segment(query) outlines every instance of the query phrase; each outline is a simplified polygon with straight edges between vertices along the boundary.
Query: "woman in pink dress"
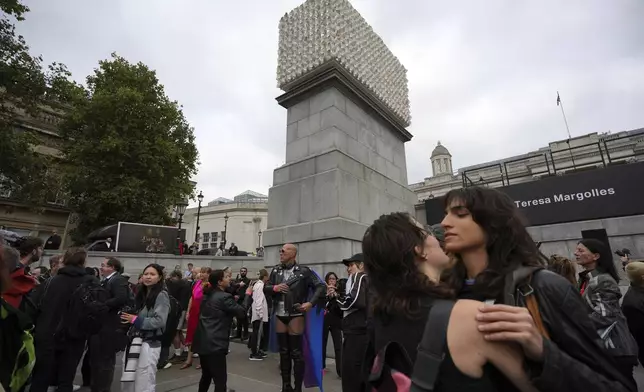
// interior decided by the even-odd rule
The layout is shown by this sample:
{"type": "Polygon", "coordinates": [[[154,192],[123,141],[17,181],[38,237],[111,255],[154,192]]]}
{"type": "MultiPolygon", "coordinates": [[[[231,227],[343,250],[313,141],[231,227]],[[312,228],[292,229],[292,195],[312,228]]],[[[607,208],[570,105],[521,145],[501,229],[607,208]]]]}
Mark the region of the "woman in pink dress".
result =
{"type": "Polygon", "coordinates": [[[185,341],[186,346],[190,347],[186,361],[181,367],[180,369],[185,369],[192,366],[193,357],[192,353],[191,346],[198,324],[200,308],[203,297],[204,284],[207,284],[211,270],[209,267],[203,267],[196,272],[196,278],[192,290],[192,295],[189,304],[186,316],[187,326],[187,331],[185,341]]]}

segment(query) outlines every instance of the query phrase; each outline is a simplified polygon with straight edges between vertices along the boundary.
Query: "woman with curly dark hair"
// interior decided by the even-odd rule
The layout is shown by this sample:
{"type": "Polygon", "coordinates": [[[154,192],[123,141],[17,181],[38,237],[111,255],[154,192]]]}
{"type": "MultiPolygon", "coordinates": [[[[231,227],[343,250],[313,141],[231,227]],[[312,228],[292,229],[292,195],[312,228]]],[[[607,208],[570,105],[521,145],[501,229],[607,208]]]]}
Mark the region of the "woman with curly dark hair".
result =
{"type": "MultiPolygon", "coordinates": [[[[528,233],[514,201],[504,193],[489,188],[470,187],[450,191],[444,198],[446,216],[441,223],[445,230],[445,248],[455,259],[455,266],[443,277],[459,298],[474,299],[488,303],[477,317],[481,323],[479,329],[489,341],[519,343],[526,357],[526,367],[534,384],[539,390],[558,391],[586,390],[599,391],[636,391],[634,379],[620,374],[615,362],[602,347],[597,333],[586,311],[586,306],[576,290],[566,279],[546,269],[547,260],[528,233]]],[[[495,375],[495,383],[505,390],[512,391],[504,377],[495,375]]]]}
{"type": "MultiPolygon", "coordinates": [[[[402,347],[413,364],[417,358],[417,347],[422,338],[429,315],[437,299],[452,299],[453,291],[439,281],[442,270],[449,264],[449,258],[441,249],[438,240],[429,234],[406,213],[395,213],[382,216],[367,229],[363,239],[364,262],[374,295],[372,299],[373,315],[373,345],[376,353],[394,341],[402,347]]],[[[502,391],[493,385],[489,376],[492,369],[499,369],[520,391],[535,391],[522,368],[522,353],[518,348],[508,344],[487,342],[478,331],[476,318],[480,302],[463,300],[453,304],[446,329],[446,346],[443,353],[444,358],[440,366],[434,391],[502,391]]],[[[397,370],[410,376],[413,367],[403,366],[397,370]]],[[[441,331],[433,331],[438,335],[441,331]]]]}

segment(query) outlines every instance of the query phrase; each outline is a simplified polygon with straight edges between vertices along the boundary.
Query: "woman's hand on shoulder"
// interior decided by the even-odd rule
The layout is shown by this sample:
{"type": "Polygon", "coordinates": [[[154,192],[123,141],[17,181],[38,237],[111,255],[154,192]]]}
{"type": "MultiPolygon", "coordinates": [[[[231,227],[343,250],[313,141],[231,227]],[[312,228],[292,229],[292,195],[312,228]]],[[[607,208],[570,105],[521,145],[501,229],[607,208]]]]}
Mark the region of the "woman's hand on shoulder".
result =
{"type": "Polygon", "coordinates": [[[492,305],[480,304],[476,318],[478,322],[478,330],[483,334],[485,339],[492,342],[511,342],[518,343],[522,348],[526,356],[532,360],[539,361],[543,361],[543,337],[537,328],[531,315],[527,308],[504,305],[492,305]]]}
{"type": "Polygon", "coordinates": [[[489,339],[478,329],[481,324],[477,317],[482,313],[480,309],[486,305],[482,302],[469,300],[458,300],[454,308],[448,330],[448,346],[454,362],[459,370],[472,377],[481,377],[484,365],[489,362],[500,371],[518,388],[522,391],[537,391],[530,382],[523,366],[524,360],[524,355],[520,348],[509,341],[489,339]]]}

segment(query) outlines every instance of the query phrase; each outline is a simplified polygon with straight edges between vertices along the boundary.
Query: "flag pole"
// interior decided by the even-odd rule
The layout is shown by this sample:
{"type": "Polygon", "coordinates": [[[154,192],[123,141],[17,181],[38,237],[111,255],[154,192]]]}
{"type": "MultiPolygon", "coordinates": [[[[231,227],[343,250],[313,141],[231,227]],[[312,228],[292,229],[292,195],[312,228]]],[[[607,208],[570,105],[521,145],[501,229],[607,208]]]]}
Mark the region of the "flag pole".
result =
{"type": "Polygon", "coordinates": [[[557,105],[560,106],[562,114],[566,128],[569,141],[571,138],[571,136],[567,120],[564,109],[563,105],[563,101],[562,103],[558,90],[557,92],[557,105]]]}
{"type": "Polygon", "coordinates": [[[574,158],[572,151],[570,147],[571,134],[569,128],[569,127],[565,113],[562,100],[561,99],[558,90],[557,93],[557,104],[561,109],[562,114],[563,118],[566,128],[568,136],[568,138],[567,143],[569,147],[569,151],[573,166],[573,170],[575,170],[576,166],[574,158]]]}

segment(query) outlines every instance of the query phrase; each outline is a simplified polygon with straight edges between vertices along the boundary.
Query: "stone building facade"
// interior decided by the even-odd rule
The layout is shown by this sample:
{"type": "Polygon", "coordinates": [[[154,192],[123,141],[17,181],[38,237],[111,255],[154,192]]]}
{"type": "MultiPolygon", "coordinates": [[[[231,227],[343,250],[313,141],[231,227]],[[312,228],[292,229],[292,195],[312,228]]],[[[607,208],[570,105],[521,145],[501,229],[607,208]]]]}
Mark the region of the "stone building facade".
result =
{"type": "MultiPolygon", "coordinates": [[[[239,249],[250,253],[262,246],[262,236],[267,227],[268,205],[268,197],[253,191],[246,191],[237,196],[232,200],[224,198],[217,198],[201,208],[199,215],[199,229],[197,240],[200,249],[216,248],[225,242],[227,248],[234,242],[239,249]]],[[[190,245],[195,239],[198,207],[186,209],[183,219],[183,225],[186,229],[186,239],[190,245]]]]}
{"type": "Polygon", "coordinates": [[[480,185],[499,187],[535,180],[554,173],[560,175],[578,170],[604,166],[608,164],[623,161],[644,161],[644,128],[616,133],[592,133],[565,140],[555,141],[540,149],[523,154],[502,159],[461,168],[454,172],[452,166],[452,157],[447,148],[439,142],[430,157],[433,175],[420,182],[409,185],[421,202],[429,198],[442,196],[452,189],[457,189],[467,185],[480,185]]]}
{"type": "MultiPolygon", "coordinates": [[[[46,239],[55,231],[62,235],[73,222],[73,216],[70,220],[70,211],[67,207],[65,195],[63,188],[53,188],[48,190],[46,203],[42,205],[32,205],[16,197],[10,190],[0,188],[0,226],[23,235],[31,235],[46,239]]],[[[38,153],[59,159],[62,140],[57,131],[57,127],[62,118],[62,113],[58,110],[48,107],[41,107],[38,115],[32,116],[25,113],[17,113],[17,119],[16,132],[33,132],[39,142],[34,148],[38,153]]],[[[43,176],[56,176],[58,173],[48,172],[42,173],[43,176]]]]}

